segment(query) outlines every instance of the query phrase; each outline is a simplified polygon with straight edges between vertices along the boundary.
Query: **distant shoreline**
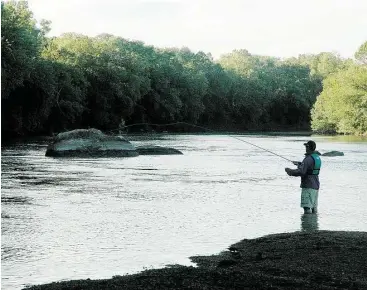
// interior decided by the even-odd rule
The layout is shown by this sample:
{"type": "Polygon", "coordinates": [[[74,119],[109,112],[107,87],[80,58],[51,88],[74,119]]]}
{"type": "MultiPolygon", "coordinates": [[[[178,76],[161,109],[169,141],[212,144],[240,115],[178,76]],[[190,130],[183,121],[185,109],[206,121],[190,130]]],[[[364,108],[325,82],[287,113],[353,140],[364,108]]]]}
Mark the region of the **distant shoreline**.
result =
{"type": "MultiPolygon", "coordinates": [[[[114,133],[110,135],[119,135],[127,137],[145,137],[149,136],[180,135],[234,135],[253,136],[257,136],[261,135],[266,136],[282,136],[286,137],[290,136],[299,137],[328,137],[344,139],[359,139],[363,141],[367,141],[367,136],[356,135],[334,134],[324,134],[316,132],[304,130],[297,131],[291,130],[288,131],[281,130],[277,131],[226,131],[204,132],[157,132],[153,131],[147,132],[128,132],[114,133]]],[[[34,141],[52,141],[55,136],[45,135],[41,135],[37,136],[21,136],[2,140],[2,145],[5,145],[14,143],[34,141]]],[[[108,131],[103,133],[108,134],[108,131]]]]}
{"type": "Polygon", "coordinates": [[[89,289],[211,289],[334,289],[367,289],[367,236],[367,232],[339,231],[309,231],[268,235],[254,239],[245,239],[235,244],[216,255],[191,257],[192,261],[197,263],[197,267],[176,265],[160,269],[147,270],[137,274],[121,276],[115,276],[111,279],[95,280],[88,279],[59,282],[35,286],[26,289],[30,290],[89,289]]]}
{"type": "MultiPolygon", "coordinates": [[[[148,132],[122,132],[120,133],[116,132],[110,135],[140,136],[161,135],[227,135],[231,134],[236,135],[263,135],[286,136],[310,136],[314,134],[312,131],[226,131],[204,132],[161,132],[152,131],[148,132]]],[[[36,136],[23,136],[15,137],[3,140],[5,143],[21,141],[34,140],[52,140],[55,136],[47,135],[40,135],[36,136]]],[[[110,134],[107,130],[104,134],[110,134]]]]}

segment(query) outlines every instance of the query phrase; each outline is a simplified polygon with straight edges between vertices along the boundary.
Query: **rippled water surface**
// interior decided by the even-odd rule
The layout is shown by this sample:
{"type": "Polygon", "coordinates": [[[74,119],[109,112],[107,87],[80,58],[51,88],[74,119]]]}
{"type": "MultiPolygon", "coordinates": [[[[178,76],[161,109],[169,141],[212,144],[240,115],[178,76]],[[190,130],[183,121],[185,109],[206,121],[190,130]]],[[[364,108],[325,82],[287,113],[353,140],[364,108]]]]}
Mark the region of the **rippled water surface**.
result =
{"type": "Polygon", "coordinates": [[[136,145],[156,145],[173,147],[181,150],[185,155],[157,156],[143,156],[128,158],[80,159],[76,158],[62,159],[44,157],[47,144],[40,142],[26,143],[2,147],[1,208],[2,253],[1,260],[2,289],[20,289],[28,285],[64,280],[89,278],[96,279],[137,272],[147,268],[158,268],[170,264],[190,265],[189,256],[215,254],[241,239],[258,237],[266,234],[304,230],[315,228],[322,230],[350,230],[367,231],[367,140],[314,136],[319,151],[324,152],[333,150],[344,151],[345,157],[323,157],[318,217],[311,224],[302,219],[302,210],[299,206],[300,199],[299,178],[289,177],[284,171],[284,167],[292,167],[291,162],[246,143],[250,142],[292,160],[301,160],[304,152],[303,143],[308,137],[283,137],[255,135],[164,135],[153,138],[135,138],[130,141],[136,145]]]}

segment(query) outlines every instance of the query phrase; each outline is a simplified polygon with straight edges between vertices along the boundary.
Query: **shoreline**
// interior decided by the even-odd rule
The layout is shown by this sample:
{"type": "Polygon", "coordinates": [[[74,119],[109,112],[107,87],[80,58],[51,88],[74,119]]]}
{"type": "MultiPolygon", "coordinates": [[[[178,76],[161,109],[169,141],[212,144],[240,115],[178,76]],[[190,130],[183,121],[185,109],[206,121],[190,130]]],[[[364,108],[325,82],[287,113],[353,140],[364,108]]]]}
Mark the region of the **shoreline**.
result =
{"type": "MultiPolygon", "coordinates": [[[[340,136],[338,135],[320,135],[314,132],[305,130],[295,131],[294,130],[286,131],[279,130],[279,131],[273,130],[275,131],[230,131],[200,132],[189,132],[191,131],[183,132],[166,131],[162,132],[157,131],[137,132],[117,132],[111,135],[123,136],[140,137],[145,137],[154,135],[158,136],[173,135],[235,135],[254,136],[258,135],[269,136],[297,136],[301,137],[320,136],[340,136]]],[[[17,143],[37,141],[52,142],[57,134],[55,136],[49,135],[25,136],[21,136],[5,138],[4,137],[3,144],[4,145],[17,143]]],[[[108,135],[108,132],[102,132],[104,133],[108,135]]]]}
{"type": "Polygon", "coordinates": [[[367,232],[351,231],[316,231],[310,230],[268,235],[258,238],[241,240],[219,253],[209,256],[199,256],[189,257],[198,267],[174,265],[159,269],[151,269],[135,274],[120,276],[115,276],[110,279],[93,280],[89,279],[65,281],[33,286],[24,289],[32,290],[57,289],[161,289],[367,289],[367,232]]]}
{"type": "MultiPolygon", "coordinates": [[[[239,136],[248,136],[281,137],[285,137],[322,138],[329,138],[341,141],[360,142],[367,142],[367,136],[352,135],[332,134],[320,134],[315,132],[309,131],[245,131],[241,132],[231,131],[219,131],[217,132],[132,132],[128,133],[126,132],[122,132],[119,134],[113,134],[116,136],[122,136],[126,138],[130,141],[143,140],[150,138],[160,138],[169,135],[174,136],[185,135],[196,136],[194,135],[211,136],[216,136],[214,135],[223,136],[228,136],[232,135],[239,136]]],[[[27,136],[8,139],[2,141],[2,145],[5,147],[14,145],[19,143],[34,142],[42,142],[46,144],[53,142],[55,137],[53,136],[39,135],[41,136],[27,136]]]]}

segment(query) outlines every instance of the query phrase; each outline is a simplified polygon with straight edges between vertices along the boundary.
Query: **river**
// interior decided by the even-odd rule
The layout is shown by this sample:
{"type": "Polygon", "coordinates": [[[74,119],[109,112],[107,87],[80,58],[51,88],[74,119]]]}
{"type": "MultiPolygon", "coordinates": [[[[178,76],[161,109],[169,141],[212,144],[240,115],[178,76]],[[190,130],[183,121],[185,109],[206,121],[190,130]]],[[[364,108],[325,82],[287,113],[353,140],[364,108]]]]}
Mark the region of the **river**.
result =
{"type": "Polygon", "coordinates": [[[63,280],[108,278],[172,264],[191,265],[189,256],[215,254],[244,238],[254,238],[268,234],[312,229],[328,230],[367,231],[367,138],[312,136],[320,152],[336,150],[345,152],[345,156],[335,157],[323,157],[323,166],[320,174],[321,186],[319,200],[319,213],[310,224],[302,218],[302,210],[299,206],[300,200],[299,178],[289,177],[284,171],[284,167],[295,167],[283,157],[292,160],[302,160],[304,149],[303,143],[311,137],[293,136],[242,135],[164,135],[128,136],[133,144],[169,146],[181,150],[184,155],[154,156],[142,156],[127,158],[105,158],[101,159],[55,158],[45,157],[46,143],[42,141],[23,142],[2,147],[1,170],[1,235],[2,251],[1,262],[2,289],[20,289],[28,285],[40,284],[63,280]],[[275,155],[258,147],[272,151],[280,156],[275,155]]]}

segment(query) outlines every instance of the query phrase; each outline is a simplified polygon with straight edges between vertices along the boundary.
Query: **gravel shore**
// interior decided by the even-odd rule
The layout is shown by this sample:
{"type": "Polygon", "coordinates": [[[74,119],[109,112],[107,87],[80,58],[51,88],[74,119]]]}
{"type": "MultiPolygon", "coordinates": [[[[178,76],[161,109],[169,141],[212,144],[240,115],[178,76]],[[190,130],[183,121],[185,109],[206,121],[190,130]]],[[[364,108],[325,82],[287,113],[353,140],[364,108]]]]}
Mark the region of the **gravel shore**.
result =
{"type": "Polygon", "coordinates": [[[367,232],[325,231],[313,231],[309,232],[299,232],[270,235],[254,239],[245,239],[233,245],[216,255],[210,256],[197,256],[191,258],[193,262],[197,263],[197,267],[191,267],[176,265],[161,269],[147,270],[137,274],[122,276],[116,276],[110,279],[96,280],[75,280],[35,286],[26,289],[38,290],[51,289],[173,289],[306,289],[367,289],[367,232]]]}

